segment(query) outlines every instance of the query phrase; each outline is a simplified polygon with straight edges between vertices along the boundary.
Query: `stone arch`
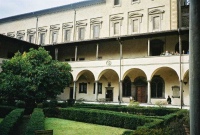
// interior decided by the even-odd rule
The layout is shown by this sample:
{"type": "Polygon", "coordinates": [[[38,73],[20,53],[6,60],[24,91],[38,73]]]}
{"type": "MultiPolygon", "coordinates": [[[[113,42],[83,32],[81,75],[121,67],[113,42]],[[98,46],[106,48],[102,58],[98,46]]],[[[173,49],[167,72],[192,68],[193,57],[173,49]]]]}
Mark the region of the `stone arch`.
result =
{"type": "Polygon", "coordinates": [[[119,90],[119,77],[116,71],[112,69],[106,69],[104,70],[99,74],[98,78],[98,82],[102,83],[102,95],[99,96],[99,98],[105,98],[107,102],[108,101],[111,101],[118,102],[119,90]]]}
{"type": "Polygon", "coordinates": [[[76,77],[76,81],[82,76],[84,76],[87,81],[88,79],[88,81],[92,79],[94,80],[94,73],[93,75],[92,71],[88,70],[83,70],[79,72],[76,77]]]}
{"type": "MultiPolygon", "coordinates": [[[[177,87],[179,87],[180,86],[179,77],[177,73],[173,68],[169,67],[159,67],[152,73],[151,78],[151,97],[153,101],[154,102],[161,99],[165,100],[165,97],[166,99],[168,95],[172,97],[173,95],[173,90],[174,86],[177,87]],[[156,88],[157,87],[159,88],[156,88]]],[[[180,101],[180,98],[172,98],[172,104],[177,105],[179,105],[180,101]]]]}

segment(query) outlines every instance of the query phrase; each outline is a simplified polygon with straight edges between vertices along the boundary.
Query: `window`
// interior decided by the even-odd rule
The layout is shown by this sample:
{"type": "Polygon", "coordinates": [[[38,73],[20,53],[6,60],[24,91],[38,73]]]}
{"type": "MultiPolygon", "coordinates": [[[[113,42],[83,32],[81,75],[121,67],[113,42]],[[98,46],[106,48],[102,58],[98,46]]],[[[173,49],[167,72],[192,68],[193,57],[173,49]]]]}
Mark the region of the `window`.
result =
{"type": "Polygon", "coordinates": [[[154,18],[153,16],[153,31],[159,30],[160,28],[160,17],[159,16],[155,16],[154,18]]]}
{"type": "Polygon", "coordinates": [[[33,43],[34,43],[34,35],[29,35],[28,38],[28,42],[33,43]]]}
{"type": "Polygon", "coordinates": [[[165,11],[157,8],[155,9],[151,9],[153,10],[149,11],[149,21],[152,23],[149,23],[149,31],[160,31],[161,30],[161,26],[162,22],[166,21],[163,19],[164,17],[163,18],[165,11]]]}
{"type": "Polygon", "coordinates": [[[126,76],[123,82],[122,91],[122,96],[125,97],[130,97],[131,95],[131,82],[130,78],[126,76]]]}
{"type": "Polygon", "coordinates": [[[119,35],[120,31],[120,24],[121,23],[117,22],[115,23],[114,24],[114,35],[119,35]]]}
{"type": "Polygon", "coordinates": [[[172,86],[173,95],[171,96],[174,98],[180,98],[180,87],[178,86],[172,86]]]}
{"type": "Polygon", "coordinates": [[[23,40],[23,36],[18,36],[17,39],[22,40],[23,40]]]}
{"type": "Polygon", "coordinates": [[[79,83],[79,93],[87,93],[87,83],[79,83]]]}
{"type": "Polygon", "coordinates": [[[45,33],[40,33],[40,40],[39,44],[41,45],[45,44],[45,33]]]}
{"type": "Polygon", "coordinates": [[[52,31],[52,43],[57,43],[57,32],[56,31],[52,31]]]}
{"type": "Polygon", "coordinates": [[[114,6],[119,5],[120,5],[120,0],[114,0],[114,6]]]}
{"type": "Polygon", "coordinates": [[[70,32],[71,34],[70,30],[65,30],[64,33],[64,42],[70,41],[70,32]]]}
{"type": "MultiPolygon", "coordinates": [[[[102,83],[98,83],[98,94],[102,94],[102,83]]],[[[96,84],[94,82],[94,87],[93,94],[95,94],[96,84]]]]}
{"type": "Polygon", "coordinates": [[[151,97],[154,98],[164,98],[164,80],[159,76],[155,76],[152,78],[151,85],[151,97]]]}
{"type": "Polygon", "coordinates": [[[137,33],[138,31],[139,23],[138,19],[136,19],[132,21],[132,33],[137,33]]]}
{"type": "Polygon", "coordinates": [[[93,28],[93,38],[99,38],[100,32],[100,25],[94,25],[93,28]]]}
{"type": "Polygon", "coordinates": [[[85,28],[79,28],[78,31],[78,40],[83,40],[84,38],[84,36],[85,28]]]}

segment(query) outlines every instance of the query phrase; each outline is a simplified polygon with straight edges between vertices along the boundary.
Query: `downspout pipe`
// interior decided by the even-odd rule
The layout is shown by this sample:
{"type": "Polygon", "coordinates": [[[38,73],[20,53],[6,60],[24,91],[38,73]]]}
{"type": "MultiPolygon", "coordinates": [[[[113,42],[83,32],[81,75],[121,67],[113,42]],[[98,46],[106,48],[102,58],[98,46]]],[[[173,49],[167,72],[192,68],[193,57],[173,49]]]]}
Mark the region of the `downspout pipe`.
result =
{"type": "Polygon", "coordinates": [[[119,64],[120,71],[119,76],[119,98],[118,96],[119,104],[120,104],[122,100],[122,74],[121,76],[122,68],[122,42],[120,37],[118,37],[117,40],[120,46],[120,60],[119,58],[120,62],[120,66],[119,64]]]}
{"type": "Polygon", "coordinates": [[[198,0],[190,0],[190,9],[189,14],[190,18],[189,23],[189,65],[189,80],[190,100],[190,134],[193,135],[199,135],[200,133],[200,81],[199,83],[200,77],[200,52],[200,24],[200,1],[198,0]]]}

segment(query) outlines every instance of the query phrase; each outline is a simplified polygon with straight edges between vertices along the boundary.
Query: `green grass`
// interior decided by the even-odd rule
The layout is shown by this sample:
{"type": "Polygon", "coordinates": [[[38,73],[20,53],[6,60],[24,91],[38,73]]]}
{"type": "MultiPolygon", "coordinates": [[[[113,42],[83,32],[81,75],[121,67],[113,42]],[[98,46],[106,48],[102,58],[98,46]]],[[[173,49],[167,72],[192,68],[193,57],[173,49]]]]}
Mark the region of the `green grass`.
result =
{"type": "Polygon", "coordinates": [[[94,124],[91,124],[79,122],[67,120],[55,118],[46,118],[45,121],[45,129],[48,130],[52,130],[53,128],[54,135],[122,135],[124,131],[128,131],[126,129],[111,127],[107,126],[103,126],[94,124]]]}

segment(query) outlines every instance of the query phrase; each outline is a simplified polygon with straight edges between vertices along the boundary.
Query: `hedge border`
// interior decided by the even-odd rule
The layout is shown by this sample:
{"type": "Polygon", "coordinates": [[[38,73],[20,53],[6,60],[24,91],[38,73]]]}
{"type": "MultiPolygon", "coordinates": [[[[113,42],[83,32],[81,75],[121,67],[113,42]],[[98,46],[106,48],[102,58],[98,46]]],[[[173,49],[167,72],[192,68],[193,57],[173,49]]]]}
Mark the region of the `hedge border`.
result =
{"type": "Polygon", "coordinates": [[[44,127],[45,117],[42,109],[38,108],[35,108],[28,123],[26,128],[25,135],[35,135],[35,131],[38,130],[44,130],[45,126],[44,127]]]}
{"type": "Polygon", "coordinates": [[[24,109],[16,109],[12,111],[7,115],[6,116],[0,124],[0,133],[3,135],[8,135],[13,134],[10,132],[16,132],[15,129],[18,124],[19,126],[19,123],[22,118],[24,113],[24,109]]]}

